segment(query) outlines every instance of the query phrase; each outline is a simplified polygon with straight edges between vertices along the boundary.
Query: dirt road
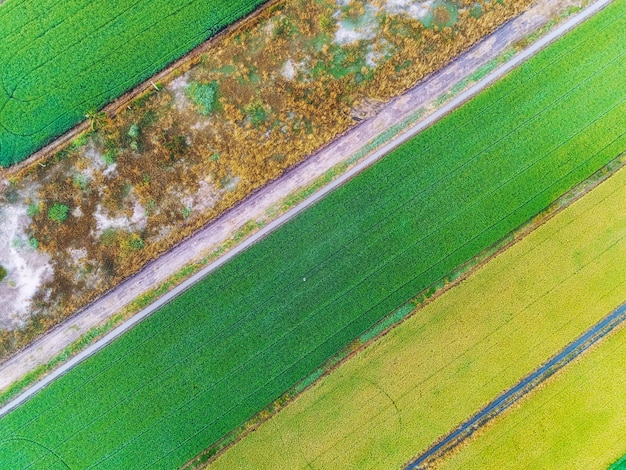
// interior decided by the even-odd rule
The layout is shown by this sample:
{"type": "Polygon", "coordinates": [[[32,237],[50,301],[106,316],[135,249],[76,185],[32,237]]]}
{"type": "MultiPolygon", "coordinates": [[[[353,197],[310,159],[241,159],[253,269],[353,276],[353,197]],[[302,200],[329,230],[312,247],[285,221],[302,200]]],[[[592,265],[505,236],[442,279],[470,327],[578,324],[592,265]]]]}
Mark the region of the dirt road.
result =
{"type": "MultiPolygon", "coordinates": [[[[0,390],[4,389],[40,365],[45,364],[91,329],[105,322],[144,292],[164,282],[183,267],[206,256],[227,241],[249,221],[269,220],[268,214],[289,195],[313,182],[327,171],[350,158],[369,142],[393,125],[407,120],[420,109],[434,110],[437,98],[517,42],[545,24],[556,15],[570,7],[579,4],[578,0],[539,0],[530,10],[507,23],[439,72],[422,81],[418,86],[387,104],[376,116],[363,122],[294,169],[267,186],[240,205],[229,211],[165,254],[149,264],[135,276],[121,283],[113,290],[70,318],[46,335],[0,365],[0,390]]],[[[416,132],[430,120],[458,105],[459,97],[428,118],[423,117],[411,130],[416,132]]],[[[370,157],[333,184],[337,184],[375,161],[370,157]]],[[[147,314],[143,312],[119,327],[127,329],[147,314]]],[[[37,384],[38,388],[60,374],[61,368],[37,384]]],[[[72,366],[77,358],[83,357],[82,353],[65,366],[72,366]]],[[[388,148],[377,151],[378,159],[388,148]]],[[[120,334],[122,330],[116,329],[113,333],[120,334]]]]}

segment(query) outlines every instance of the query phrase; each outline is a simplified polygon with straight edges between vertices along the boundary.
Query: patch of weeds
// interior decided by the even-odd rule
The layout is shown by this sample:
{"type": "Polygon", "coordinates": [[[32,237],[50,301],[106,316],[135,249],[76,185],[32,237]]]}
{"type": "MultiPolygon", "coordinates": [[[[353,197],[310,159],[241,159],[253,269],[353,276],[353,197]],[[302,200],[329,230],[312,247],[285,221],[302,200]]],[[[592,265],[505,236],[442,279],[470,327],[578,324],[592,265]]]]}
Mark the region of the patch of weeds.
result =
{"type": "Polygon", "coordinates": [[[244,107],[244,112],[252,125],[258,126],[267,119],[267,111],[260,100],[256,100],[244,107]]]}
{"type": "Polygon", "coordinates": [[[476,19],[480,18],[483,14],[483,8],[481,4],[480,3],[476,3],[469,9],[470,16],[476,19]]]}
{"type": "Polygon", "coordinates": [[[336,28],[336,21],[329,12],[324,14],[320,16],[319,23],[321,30],[327,33],[334,33],[336,28]]]}
{"type": "Polygon", "coordinates": [[[452,97],[452,93],[448,92],[440,96],[434,100],[434,106],[438,108],[448,101],[452,97]]]}
{"type": "Polygon", "coordinates": [[[122,201],[129,196],[133,188],[133,184],[127,181],[126,181],[124,185],[120,188],[118,193],[120,202],[122,201]]]}
{"type": "Polygon", "coordinates": [[[319,53],[322,51],[327,44],[333,44],[333,37],[329,34],[323,33],[312,38],[309,43],[309,48],[313,50],[314,52],[319,53]]]}
{"type": "Polygon", "coordinates": [[[89,183],[87,176],[81,173],[76,173],[73,177],[72,181],[74,186],[79,189],[84,190],[88,187],[88,183],[89,183]]]}
{"type": "Polygon", "coordinates": [[[99,130],[103,128],[107,122],[108,118],[106,112],[95,110],[97,109],[92,109],[85,114],[85,116],[90,123],[90,128],[91,132],[99,130]]]}
{"type": "Polygon", "coordinates": [[[6,269],[1,264],[0,267],[0,282],[2,282],[6,277],[8,273],[6,269]]]}
{"type": "Polygon", "coordinates": [[[82,134],[72,141],[71,146],[76,149],[85,146],[87,142],[87,137],[88,137],[87,133],[82,134]]]}
{"type": "Polygon", "coordinates": [[[280,20],[275,23],[272,33],[273,38],[289,38],[298,33],[296,26],[286,17],[282,17],[280,20]]]}
{"type": "Polygon", "coordinates": [[[229,75],[233,74],[236,70],[235,66],[231,64],[227,64],[216,70],[216,72],[217,72],[223,75],[229,75]]]}
{"type": "Polygon", "coordinates": [[[115,164],[117,159],[118,151],[115,149],[109,149],[103,154],[103,158],[106,164],[109,165],[115,164]]]}
{"type": "Polygon", "coordinates": [[[500,64],[506,62],[512,58],[516,53],[517,52],[513,49],[507,51],[497,58],[498,64],[500,64]]]}
{"type": "Polygon", "coordinates": [[[450,90],[450,94],[454,96],[456,96],[468,86],[470,81],[466,78],[455,84],[450,90]]]}
{"type": "Polygon", "coordinates": [[[158,116],[156,112],[149,110],[143,115],[138,125],[141,127],[144,127],[149,126],[153,124],[158,120],[158,116]]]}
{"type": "Polygon", "coordinates": [[[28,216],[32,218],[39,214],[40,210],[40,204],[30,203],[27,208],[27,212],[28,216]]]}
{"type": "Polygon", "coordinates": [[[100,240],[103,246],[110,246],[114,245],[117,241],[117,230],[112,228],[108,228],[103,231],[103,232],[100,237],[100,240]]]}
{"type": "Polygon", "coordinates": [[[157,206],[156,202],[154,199],[150,199],[146,204],[145,208],[146,214],[146,216],[150,216],[151,214],[155,213],[157,206]]]}
{"type": "Polygon", "coordinates": [[[153,91],[149,91],[147,92],[141,96],[135,99],[132,104],[133,107],[142,108],[145,106],[150,99],[153,91]]]}
{"type": "Polygon", "coordinates": [[[184,154],[187,150],[189,146],[187,142],[187,138],[183,135],[172,135],[167,131],[162,133],[161,138],[161,143],[166,150],[168,151],[169,155],[169,160],[172,162],[176,161],[176,159],[184,154]]]}
{"type": "Polygon", "coordinates": [[[260,83],[261,79],[261,77],[258,72],[254,69],[252,69],[249,74],[248,78],[251,84],[256,84],[260,83]]]}
{"type": "Polygon", "coordinates": [[[197,106],[199,113],[206,116],[216,109],[217,102],[217,97],[218,83],[215,81],[205,84],[200,83],[193,81],[187,88],[186,93],[189,99],[197,106]]]}
{"type": "Polygon", "coordinates": [[[411,60],[407,60],[400,64],[395,66],[394,68],[396,72],[400,72],[401,71],[409,68],[413,65],[413,61],[411,60]]]}
{"type": "Polygon", "coordinates": [[[30,247],[36,250],[39,246],[39,242],[37,238],[33,237],[31,237],[30,239],[29,237],[28,243],[30,247]]]}
{"type": "Polygon", "coordinates": [[[129,245],[132,250],[140,250],[144,248],[145,247],[145,243],[143,239],[138,235],[134,234],[130,239],[129,241],[129,245]]]}
{"type": "Polygon", "coordinates": [[[494,59],[480,67],[472,74],[468,77],[470,81],[474,82],[480,80],[497,67],[498,61],[494,59]]]}
{"type": "Polygon", "coordinates": [[[48,210],[48,218],[53,221],[60,223],[64,222],[67,218],[69,214],[69,208],[67,205],[57,202],[55,202],[48,210]]]}
{"type": "Polygon", "coordinates": [[[336,45],[332,45],[328,54],[328,60],[320,61],[311,71],[313,77],[317,78],[324,74],[328,74],[336,79],[340,79],[352,73],[356,74],[368,68],[366,64],[365,55],[365,50],[360,47],[340,47],[336,45]]]}
{"type": "Polygon", "coordinates": [[[451,26],[457,22],[458,18],[458,7],[454,3],[442,2],[437,4],[433,5],[432,13],[429,17],[430,23],[430,28],[435,26],[440,29],[451,26]]]}

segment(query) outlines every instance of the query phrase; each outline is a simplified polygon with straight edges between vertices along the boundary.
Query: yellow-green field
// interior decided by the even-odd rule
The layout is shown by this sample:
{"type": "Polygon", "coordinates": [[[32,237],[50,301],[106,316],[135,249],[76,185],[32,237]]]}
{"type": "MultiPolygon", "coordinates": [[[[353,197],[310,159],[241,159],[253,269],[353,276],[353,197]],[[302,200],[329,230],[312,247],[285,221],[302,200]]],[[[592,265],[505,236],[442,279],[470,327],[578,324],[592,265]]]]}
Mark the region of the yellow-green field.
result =
{"type": "MultiPolygon", "coordinates": [[[[623,213],[626,196],[626,170],[621,170],[615,175],[479,270],[463,283],[445,294],[327,376],[286,408],[228,450],[213,463],[215,468],[395,468],[407,462],[558,351],[626,299],[626,218],[623,213]]],[[[604,412],[587,423],[596,427],[608,424],[610,415],[604,412]]],[[[621,386],[616,378],[615,383],[602,382],[602,387],[621,386]]],[[[585,404],[571,400],[571,410],[585,404]]],[[[536,408],[541,409],[542,400],[532,398],[536,408]]],[[[511,456],[502,454],[504,461],[512,462],[511,456]]],[[[612,367],[602,373],[611,375],[612,367]]],[[[534,431],[529,424],[528,435],[534,431]]]]}
{"type": "Polygon", "coordinates": [[[622,328],[612,335],[525,400],[516,408],[496,421],[480,435],[451,458],[443,462],[442,469],[501,469],[505,468],[544,469],[605,469],[622,455],[625,449],[626,419],[626,329],[622,328]]]}

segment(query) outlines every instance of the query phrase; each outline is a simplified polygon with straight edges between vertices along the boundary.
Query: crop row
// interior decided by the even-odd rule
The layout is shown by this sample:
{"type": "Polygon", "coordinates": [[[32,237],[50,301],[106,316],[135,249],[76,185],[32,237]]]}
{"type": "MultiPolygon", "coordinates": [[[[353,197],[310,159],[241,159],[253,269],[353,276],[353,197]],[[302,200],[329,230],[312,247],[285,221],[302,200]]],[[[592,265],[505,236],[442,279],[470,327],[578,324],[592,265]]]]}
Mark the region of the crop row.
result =
{"type": "Polygon", "coordinates": [[[264,0],[206,1],[191,0],[181,1],[88,2],[84,0],[58,1],[7,0],[0,9],[0,41],[2,45],[0,61],[0,165],[8,166],[23,159],[85,118],[85,114],[100,108],[171,63],[220,30],[249,13],[264,0]]]}
{"type": "MultiPolygon", "coordinates": [[[[76,368],[0,422],[0,440],[13,436],[27,436],[60,454],[70,466],[116,468],[129,466],[171,467],[179,464],[237,427],[389,313],[536,214],[563,193],[618,155],[626,145],[626,105],[620,92],[626,83],[621,67],[623,35],[605,36],[586,26],[584,34],[576,31],[445,119],[395,151],[386,158],[206,278],[110,346],[76,368]]],[[[603,16],[594,28],[624,31],[623,19],[603,16]]]]}

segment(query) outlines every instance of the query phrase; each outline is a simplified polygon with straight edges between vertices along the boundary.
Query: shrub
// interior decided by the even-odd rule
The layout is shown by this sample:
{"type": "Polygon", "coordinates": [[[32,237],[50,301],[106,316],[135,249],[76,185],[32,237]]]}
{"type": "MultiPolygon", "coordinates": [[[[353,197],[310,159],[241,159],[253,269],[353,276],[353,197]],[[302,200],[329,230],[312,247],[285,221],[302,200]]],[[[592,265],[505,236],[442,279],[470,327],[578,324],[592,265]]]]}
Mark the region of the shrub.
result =
{"type": "Polygon", "coordinates": [[[127,134],[128,134],[128,136],[134,139],[136,139],[140,134],[140,127],[136,124],[132,124],[134,125],[131,125],[127,134]]]}
{"type": "Polygon", "coordinates": [[[107,165],[111,165],[115,163],[116,163],[117,155],[117,150],[113,149],[109,149],[103,154],[103,158],[107,165]]]}
{"type": "Polygon", "coordinates": [[[267,112],[260,100],[256,100],[244,108],[244,111],[251,123],[255,126],[257,126],[261,123],[266,120],[267,116],[267,112]]]}
{"type": "Polygon", "coordinates": [[[216,101],[216,97],[218,85],[216,81],[213,81],[207,84],[203,84],[196,82],[192,82],[187,89],[187,95],[193,103],[197,106],[200,113],[204,115],[208,115],[215,109],[216,101]]]}
{"type": "Polygon", "coordinates": [[[48,215],[49,219],[54,221],[58,223],[61,223],[66,220],[69,214],[69,208],[67,205],[60,203],[56,202],[48,209],[48,215]]]}
{"type": "Polygon", "coordinates": [[[27,213],[31,218],[35,216],[40,212],[40,208],[39,204],[32,203],[30,204],[29,204],[27,209],[27,213]]]}
{"type": "Polygon", "coordinates": [[[0,282],[2,282],[6,276],[7,275],[7,271],[1,264],[0,267],[0,282]]]}
{"type": "Polygon", "coordinates": [[[73,185],[77,188],[83,190],[87,188],[88,184],[88,180],[87,176],[81,173],[76,173],[73,177],[73,185]]]}

